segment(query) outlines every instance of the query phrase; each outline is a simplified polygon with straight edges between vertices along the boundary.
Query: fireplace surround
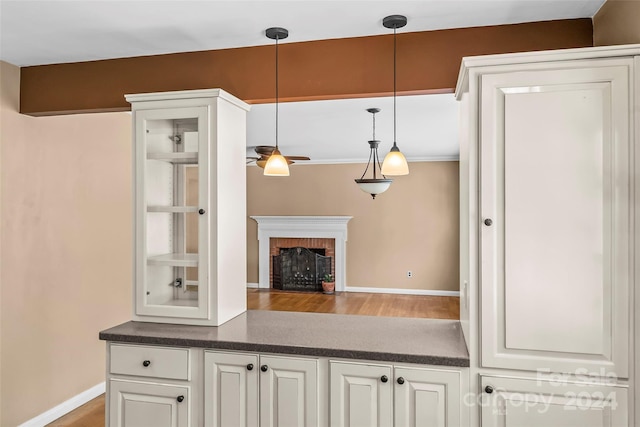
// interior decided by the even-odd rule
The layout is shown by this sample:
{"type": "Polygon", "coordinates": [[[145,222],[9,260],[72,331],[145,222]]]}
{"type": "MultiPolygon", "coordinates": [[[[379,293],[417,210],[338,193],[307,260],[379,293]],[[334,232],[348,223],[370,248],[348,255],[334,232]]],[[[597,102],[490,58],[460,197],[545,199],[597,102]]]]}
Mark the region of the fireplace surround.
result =
{"type": "Polygon", "coordinates": [[[272,239],[311,239],[317,242],[323,239],[334,239],[334,274],[336,282],[336,291],[344,291],[346,286],[346,256],[347,224],[352,216],[250,216],[258,223],[259,257],[259,288],[271,288],[271,265],[272,239]]]}

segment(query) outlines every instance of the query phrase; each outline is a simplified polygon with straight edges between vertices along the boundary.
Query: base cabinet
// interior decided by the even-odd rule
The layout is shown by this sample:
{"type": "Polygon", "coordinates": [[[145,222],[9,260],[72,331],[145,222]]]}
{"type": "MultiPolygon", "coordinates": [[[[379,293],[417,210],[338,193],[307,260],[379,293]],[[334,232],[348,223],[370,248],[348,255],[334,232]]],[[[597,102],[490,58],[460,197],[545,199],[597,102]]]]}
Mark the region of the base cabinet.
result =
{"type": "Polygon", "coordinates": [[[330,362],[330,395],[331,427],[389,427],[393,425],[393,412],[392,365],[380,365],[338,362],[330,362]]]}
{"type": "Polygon", "coordinates": [[[181,427],[190,425],[191,412],[190,407],[190,388],[186,386],[121,380],[111,380],[109,395],[109,427],[181,427]]]}
{"type": "Polygon", "coordinates": [[[627,396],[627,387],[589,384],[561,381],[551,381],[490,376],[482,376],[481,383],[484,392],[481,407],[482,427],[625,427],[629,425],[627,413],[628,409],[627,396]]]}
{"type": "Polygon", "coordinates": [[[318,376],[318,360],[279,356],[262,356],[251,354],[216,352],[206,351],[205,356],[205,425],[215,427],[238,426],[253,427],[259,425],[265,427],[294,427],[303,426],[314,427],[319,425],[320,403],[318,376]]]}
{"type": "Polygon", "coordinates": [[[330,362],[331,427],[361,427],[384,426],[411,427],[426,426],[430,427],[461,426],[461,379],[460,372],[422,368],[343,362],[330,362]]]}

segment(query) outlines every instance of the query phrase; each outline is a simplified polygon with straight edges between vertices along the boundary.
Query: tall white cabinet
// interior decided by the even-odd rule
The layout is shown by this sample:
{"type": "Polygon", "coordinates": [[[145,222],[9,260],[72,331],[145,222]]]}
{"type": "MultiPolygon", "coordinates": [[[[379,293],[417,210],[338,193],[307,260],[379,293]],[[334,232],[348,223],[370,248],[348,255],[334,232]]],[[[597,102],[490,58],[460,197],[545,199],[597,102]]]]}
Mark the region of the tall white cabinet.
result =
{"type": "Polygon", "coordinates": [[[480,412],[482,426],[558,425],[632,426],[633,406],[627,405],[638,361],[633,358],[635,262],[634,222],[639,218],[636,205],[638,142],[634,122],[638,103],[635,88],[640,82],[635,63],[640,55],[640,45],[464,58],[457,90],[462,113],[460,168],[461,182],[461,320],[471,357],[473,389],[488,399],[471,410],[480,412]]]}
{"type": "Polygon", "coordinates": [[[134,136],[134,258],[134,320],[143,321],[218,326],[246,310],[246,177],[245,172],[247,104],[220,89],[125,95],[132,105],[134,136]]]}

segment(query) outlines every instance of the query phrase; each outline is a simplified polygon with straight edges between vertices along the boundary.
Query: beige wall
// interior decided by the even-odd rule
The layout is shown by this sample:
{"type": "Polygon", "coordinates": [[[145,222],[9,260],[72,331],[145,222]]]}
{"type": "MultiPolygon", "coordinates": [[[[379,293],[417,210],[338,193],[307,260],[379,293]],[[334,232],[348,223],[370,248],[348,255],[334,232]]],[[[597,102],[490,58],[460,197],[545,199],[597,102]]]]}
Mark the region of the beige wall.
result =
{"type": "Polygon", "coordinates": [[[594,30],[594,46],[640,43],[640,0],[607,0],[593,18],[594,30]]]}
{"type": "MultiPolygon", "coordinates": [[[[449,290],[458,290],[459,247],[458,162],[422,162],[410,164],[410,175],[395,178],[389,190],[374,200],[359,189],[353,180],[361,176],[365,165],[348,164],[338,165],[294,165],[289,178],[265,177],[258,167],[247,167],[248,215],[343,215],[354,216],[348,226],[347,259],[347,285],[362,287],[449,290]],[[406,270],[411,270],[415,276],[407,279],[406,270]]],[[[257,226],[254,220],[248,219],[248,282],[258,283],[258,255],[257,226]]]]}
{"type": "Polygon", "coordinates": [[[15,426],[104,381],[105,345],[97,339],[99,331],[131,318],[131,182],[130,115],[126,113],[34,118],[18,114],[19,68],[2,62],[0,154],[1,188],[1,315],[1,427],[15,426]]]}

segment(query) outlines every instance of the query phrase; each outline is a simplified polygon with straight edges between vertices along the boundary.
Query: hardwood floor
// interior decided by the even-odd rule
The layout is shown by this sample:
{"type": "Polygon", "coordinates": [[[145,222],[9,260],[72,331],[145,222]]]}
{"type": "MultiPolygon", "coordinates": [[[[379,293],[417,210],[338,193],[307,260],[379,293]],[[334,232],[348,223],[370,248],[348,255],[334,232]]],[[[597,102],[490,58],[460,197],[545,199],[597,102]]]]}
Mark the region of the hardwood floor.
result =
{"type": "MultiPolygon", "coordinates": [[[[337,293],[333,295],[327,295],[319,293],[308,293],[249,289],[247,293],[247,309],[258,310],[291,311],[344,314],[422,318],[459,319],[459,297],[443,297],[387,294],[355,293],[337,293]]],[[[105,399],[103,394],[47,426],[54,427],[103,427],[105,422],[105,399]]]]}
{"type": "Polygon", "coordinates": [[[50,427],[104,427],[105,423],[105,396],[103,394],[78,408],[48,425],[50,427]]]}
{"type": "Polygon", "coordinates": [[[345,292],[328,295],[320,293],[311,293],[248,289],[247,304],[249,309],[258,310],[291,311],[325,313],[402,317],[452,319],[459,319],[459,297],[453,297],[362,293],[345,292]]]}

